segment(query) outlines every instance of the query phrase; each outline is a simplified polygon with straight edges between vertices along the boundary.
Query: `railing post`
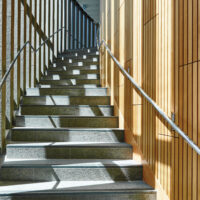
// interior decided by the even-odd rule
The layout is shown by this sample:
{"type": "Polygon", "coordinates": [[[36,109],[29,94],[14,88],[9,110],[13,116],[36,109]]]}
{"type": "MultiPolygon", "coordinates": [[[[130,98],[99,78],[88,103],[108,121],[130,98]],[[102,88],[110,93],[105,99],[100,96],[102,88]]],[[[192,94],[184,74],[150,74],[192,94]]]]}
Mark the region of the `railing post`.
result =
{"type": "MultiPolygon", "coordinates": [[[[53,0],[53,28],[52,26],[53,30],[53,34],[55,31],[55,0],[53,0]]],[[[53,58],[51,59],[54,59],[55,53],[55,35],[53,35],[53,58]]]]}
{"type": "MultiPolygon", "coordinates": [[[[32,43],[32,0],[30,0],[30,7],[29,14],[30,18],[29,19],[29,41],[31,45],[32,43]]],[[[29,48],[29,87],[31,87],[32,79],[32,55],[31,48],[29,48]]]]}
{"type": "MultiPolygon", "coordinates": [[[[37,0],[35,0],[35,9],[34,7],[35,11],[35,18],[34,25],[35,23],[34,34],[34,47],[36,50],[37,38],[36,26],[37,22],[37,0]]],[[[36,54],[34,54],[34,87],[36,87],[37,78],[36,77],[37,72],[36,63],[37,57],[36,59],[36,54]]]]}
{"type": "MultiPolygon", "coordinates": [[[[44,31],[44,35],[46,35],[46,0],[42,0],[44,1],[43,5],[44,13],[43,11],[43,16],[44,20],[43,18],[44,24],[43,23],[44,28],[43,26],[44,31]]],[[[43,61],[44,59],[43,68],[43,74],[45,72],[46,66],[46,44],[44,44],[43,55],[43,61]]]]}
{"type": "MultiPolygon", "coordinates": [[[[2,3],[2,78],[6,72],[6,51],[7,33],[6,31],[7,27],[7,0],[3,0],[2,3]]],[[[1,151],[4,152],[5,148],[5,140],[6,122],[6,83],[5,83],[2,89],[1,99],[2,97],[1,106],[1,126],[1,151]]]]}

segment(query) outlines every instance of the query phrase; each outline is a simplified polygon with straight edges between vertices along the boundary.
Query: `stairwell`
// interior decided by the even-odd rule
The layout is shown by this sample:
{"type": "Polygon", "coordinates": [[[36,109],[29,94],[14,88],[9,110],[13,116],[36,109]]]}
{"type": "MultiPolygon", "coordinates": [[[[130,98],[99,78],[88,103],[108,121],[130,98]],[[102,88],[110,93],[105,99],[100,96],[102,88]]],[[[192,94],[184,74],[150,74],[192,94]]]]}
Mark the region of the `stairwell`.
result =
{"type": "Polygon", "coordinates": [[[156,191],[143,181],[143,166],[132,159],[132,146],[124,142],[124,130],[118,129],[118,117],[114,116],[114,108],[110,104],[110,99],[107,89],[101,87],[100,82],[99,56],[97,49],[93,49],[69,50],[59,56],[49,67],[36,88],[27,89],[26,95],[22,97],[21,101],[20,110],[16,113],[14,127],[11,131],[7,142],[6,151],[6,158],[0,170],[0,199],[7,200],[37,200],[41,199],[60,200],[101,200],[156,200],[156,191]]]}

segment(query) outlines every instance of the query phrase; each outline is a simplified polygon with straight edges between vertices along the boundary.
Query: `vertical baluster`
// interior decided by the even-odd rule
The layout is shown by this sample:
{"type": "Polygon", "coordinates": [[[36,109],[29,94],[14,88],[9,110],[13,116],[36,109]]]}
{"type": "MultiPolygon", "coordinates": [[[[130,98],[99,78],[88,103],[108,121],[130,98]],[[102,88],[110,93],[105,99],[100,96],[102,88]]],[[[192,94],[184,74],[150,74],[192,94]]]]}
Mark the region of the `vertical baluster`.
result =
{"type": "MultiPolygon", "coordinates": [[[[27,11],[27,0],[24,0],[24,43],[26,42],[27,38],[27,17],[26,19],[27,11]]],[[[23,71],[23,91],[25,94],[26,90],[26,63],[27,65],[26,58],[26,46],[24,49],[24,56],[23,71]]]]}
{"type": "MultiPolygon", "coordinates": [[[[44,28],[43,26],[44,31],[44,35],[46,35],[46,0],[42,0],[44,1],[43,4],[43,10],[44,8],[43,15],[44,20],[43,18],[44,22],[43,21],[44,25],[43,23],[44,28]]],[[[45,73],[46,65],[46,44],[44,44],[43,51],[43,59],[44,61],[43,66],[43,73],[45,73]]]]}
{"type": "MultiPolygon", "coordinates": [[[[55,0],[53,0],[53,34],[55,33],[55,0]]],[[[52,61],[54,59],[55,51],[54,53],[55,49],[55,35],[53,35],[53,55],[52,61]]]]}
{"type": "MultiPolygon", "coordinates": [[[[29,8],[30,7],[29,14],[30,18],[29,16],[29,40],[31,45],[32,43],[32,0],[30,0],[30,4],[29,8]]],[[[32,55],[31,48],[29,48],[29,87],[31,87],[32,79],[32,55]]]]}
{"type": "MultiPolygon", "coordinates": [[[[35,17],[34,26],[34,47],[36,50],[37,38],[36,26],[37,24],[37,0],[35,0],[35,9],[34,7],[35,11],[35,14],[34,12],[35,17]]],[[[36,63],[37,58],[36,57],[36,53],[34,53],[34,87],[36,87],[37,77],[36,76],[37,72],[36,63]]]]}
{"type": "MultiPolygon", "coordinates": [[[[3,0],[2,5],[2,78],[6,72],[6,48],[7,34],[6,30],[7,26],[7,0],[3,0]]],[[[2,152],[4,151],[5,147],[5,140],[6,122],[6,83],[5,83],[2,89],[2,94],[1,98],[2,98],[1,104],[2,108],[1,119],[1,132],[2,152]]]]}
{"type": "MultiPolygon", "coordinates": [[[[48,0],[48,38],[51,34],[50,32],[51,28],[51,0],[48,0]]],[[[48,65],[47,68],[50,64],[50,46],[48,46],[48,65]]],[[[49,42],[48,40],[47,44],[49,42]]]]}
{"type": "Polygon", "coordinates": [[[77,47],[79,50],[79,44],[80,40],[79,35],[79,20],[80,22],[79,17],[79,8],[77,4],[77,47]]]}
{"type": "MultiPolygon", "coordinates": [[[[39,25],[41,28],[42,22],[42,0],[39,0],[39,25]]],[[[40,82],[42,72],[41,69],[41,47],[39,50],[39,80],[40,82]]],[[[42,39],[41,41],[41,36],[39,33],[39,44],[40,46],[42,39]]]]}
{"type": "Polygon", "coordinates": [[[91,45],[91,20],[89,18],[88,22],[88,26],[89,26],[88,30],[89,34],[88,32],[88,38],[89,42],[88,43],[90,49],[91,45]]]}
{"type": "MultiPolygon", "coordinates": [[[[14,30],[15,12],[15,1],[11,1],[11,49],[10,53],[11,57],[11,62],[13,61],[14,57],[14,34],[15,36],[14,30]]],[[[14,69],[12,69],[10,73],[10,115],[11,124],[12,126],[12,122],[14,117],[14,111],[13,113],[14,109],[14,69]]],[[[2,19],[4,20],[3,17],[2,19]]],[[[3,56],[2,57],[3,59],[3,56]]]]}
{"type": "Polygon", "coordinates": [[[64,52],[66,49],[66,31],[67,27],[66,29],[67,25],[67,17],[66,19],[67,15],[67,0],[64,0],[64,30],[63,28],[64,32],[64,52]]]}
{"type": "MultiPolygon", "coordinates": [[[[19,56],[17,62],[17,104],[18,106],[20,102],[21,90],[21,85],[20,87],[21,81],[21,56],[19,56]]],[[[17,51],[20,51],[21,35],[21,0],[18,0],[18,25],[17,36],[18,40],[17,45],[17,51]]]]}
{"type": "Polygon", "coordinates": [[[93,27],[92,31],[93,35],[93,39],[92,46],[95,47],[96,33],[96,25],[93,21],[93,27]]]}
{"type": "MultiPolygon", "coordinates": [[[[60,26],[62,29],[63,25],[63,0],[61,0],[61,13],[60,20],[61,26],[60,26]]],[[[60,43],[61,45],[61,54],[63,50],[63,28],[60,33],[61,33],[60,43]]]]}
{"type": "Polygon", "coordinates": [[[80,11],[80,16],[81,14],[80,19],[80,25],[81,23],[80,32],[80,47],[82,50],[83,46],[83,17],[82,8],[80,11]]]}
{"type": "MultiPolygon", "coordinates": [[[[57,31],[59,28],[59,0],[57,0],[57,31]]],[[[59,48],[59,32],[57,35],[57,54],[58,56],[59,48]]]]}
{"type": "Polygon", "coordinates": [[[88,18],[87,20],[87,15],[85,13],[85,31],[84,29],[85,35],[85,48],[89,47],[88,46],[88,40],[87,37],[88,39],[87,34],[88,34],[87,27],[88,27],[87,24],[88,18]]]}
{"type": "Polygon", "coordinates": [[[75,25],[76,27],[75,20],[75,2],[73,1],[72,3],[73,7],[72,5],[73,10],[72,14],[73,12],[73,21],[72,26],[73,24],[73,32],[72,37],[73,43],[72,41],[73,45],[72,49],[76,48],[75,47],[75,25]]]}
{"type": "Polygon", "coordinates": [[[71,0],[68,0],[68,49],[71,49],[71,0]]]}

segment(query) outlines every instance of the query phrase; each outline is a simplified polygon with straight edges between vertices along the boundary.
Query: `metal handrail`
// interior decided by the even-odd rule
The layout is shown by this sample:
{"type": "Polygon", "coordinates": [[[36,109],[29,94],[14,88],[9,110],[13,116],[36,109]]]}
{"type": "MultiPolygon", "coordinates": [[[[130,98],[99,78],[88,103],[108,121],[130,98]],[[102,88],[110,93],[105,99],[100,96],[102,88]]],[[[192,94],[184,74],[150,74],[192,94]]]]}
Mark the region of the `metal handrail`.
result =
{"type": "MultiPolygon", "coordinates": [[[[5,74],[1,80],[0,85],[0,91],[2,90],[4,83],[5,85],[6,80],[15,64],[17,60],[21,53],[27,45],[29,45],[33,52],[36,53],[38,52],[41,47],[47,43],[47,41],[48,41],[56,34],[57,34],[64,29],[65,29],[67,28],[63,27],[59,29],[51,35],[36,49],[31,45],[30,41],[25,42],[22,47],[17,53],[17,54],[14,59],[10,64],[8,69],[5,74]]],[[[78,39],[73,39],[76,40],[80,43],[78,39]]],[[[66,30],[66,32],[69,32],[69,30],[66,30]]],[[[70,35],[72,37],[73,37],[71,33],[70,35]]]]}
{"type": "Polygon", "coordinates": [[[166,114],[156,103],[153,99],[149,97],[147,93],[141,88],[133,78],[123,67],[120,63],[112,53],[110,49],[106,43],[105,40],[102,40],[100,44],[99,42],[99,46],[98,48],[100,49],[102,45],[103,44],[113,60],[117,65],[121,71],[129,80],[134,86],[142,95],[155,109],[169,124],[192,148],[196,151],[199,156],[200,154],[200,149],[185,133],[169,118],[166,114]]]}

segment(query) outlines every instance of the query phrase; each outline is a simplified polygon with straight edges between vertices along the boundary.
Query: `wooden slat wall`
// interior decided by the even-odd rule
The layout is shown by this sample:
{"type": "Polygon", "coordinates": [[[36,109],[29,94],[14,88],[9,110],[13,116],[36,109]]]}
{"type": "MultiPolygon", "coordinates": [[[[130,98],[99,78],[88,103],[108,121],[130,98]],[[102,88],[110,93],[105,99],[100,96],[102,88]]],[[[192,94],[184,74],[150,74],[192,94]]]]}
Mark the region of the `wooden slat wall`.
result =
{"type": "MultiPolygon", "coordinates": [[[[137,82],[147,93],[165,112],[170,117],[175,112],[175,121],[188,135],[194,142],[200,146],[200,32],[200,3],[196,0],[101,0],[101,39],[105,39],[115,56],[125,68],[134,78],[137,82]]],[[[145,99],[144,100],[121,74],[103,47],[100,55],[101,73],[101,82],[103,86],[108,87],[111,95],[111,104],[115,106],[115,115],[119,116],[120,128],[124,128],[126,141],[134,146],[133,158],[144,162],[144,180],[158,190],[158,199],[183,200],[200,200],[200,158],[183,140],[178,134],[174,132],[145,99]]]]}

